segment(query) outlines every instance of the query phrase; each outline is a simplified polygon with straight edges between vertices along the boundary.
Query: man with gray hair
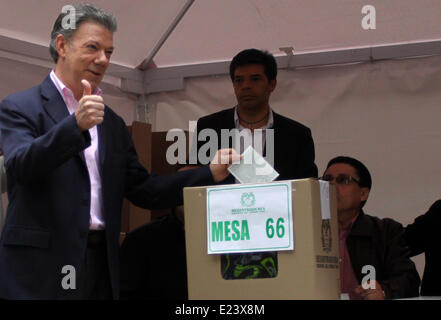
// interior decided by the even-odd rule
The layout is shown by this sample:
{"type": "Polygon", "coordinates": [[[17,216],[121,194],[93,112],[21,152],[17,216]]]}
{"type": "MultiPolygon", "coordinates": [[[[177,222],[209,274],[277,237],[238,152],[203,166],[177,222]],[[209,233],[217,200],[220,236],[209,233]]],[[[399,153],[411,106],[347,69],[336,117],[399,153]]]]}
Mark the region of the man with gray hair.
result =
{"type": "Polygon", "coordinates": [[[220,150],[215,157],[217,163],[165,177],[159,177],[148,173],[140,163],[124,121],[105,104],[99,86],[109,64],[113,49],[113,33],[117,30],[116,20],[112,15],[90,4],[75,4],[57,17],[51,36],[50,52],[57,66],[39,86],[8,96],[0,105],[1,141],[4,153],[9,195],[8,217],[0,242],[0,299],[117,299],[119,295],[119,240],[123,196],[138,206],[151,209],[168,208],[182,203],[182,190],[184,186],[207,185],[228,177],[227,164],[239,157],[231,150],[220,150]]]}

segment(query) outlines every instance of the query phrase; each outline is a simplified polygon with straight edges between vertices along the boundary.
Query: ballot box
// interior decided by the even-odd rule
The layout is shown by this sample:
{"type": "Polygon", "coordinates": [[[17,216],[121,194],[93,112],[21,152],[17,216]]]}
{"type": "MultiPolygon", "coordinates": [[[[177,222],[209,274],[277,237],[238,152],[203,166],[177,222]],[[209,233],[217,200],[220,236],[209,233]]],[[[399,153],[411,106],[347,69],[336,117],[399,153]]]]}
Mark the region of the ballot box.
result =
{"type": "Polygon", "coordinates": [[[227,300],[236,299],[240,300],[255,299],[261,300],[280,299],[340,299],[338,232],[335,185],[314,179],[302,179],[249,185],[247,184],[184,188],[185,226],[189,299],[200,300],[227,300]],[[221,266],[221,257],[229,252],[237,255],[249,249],[240,246],[251,245],[251,250],[274,252],[277,256],[277,275],[269,278],[227,279],[223,274],[221,266]],[[220,219],[216,218],[218,213],[226,212],[226,216],[220,219]]]}

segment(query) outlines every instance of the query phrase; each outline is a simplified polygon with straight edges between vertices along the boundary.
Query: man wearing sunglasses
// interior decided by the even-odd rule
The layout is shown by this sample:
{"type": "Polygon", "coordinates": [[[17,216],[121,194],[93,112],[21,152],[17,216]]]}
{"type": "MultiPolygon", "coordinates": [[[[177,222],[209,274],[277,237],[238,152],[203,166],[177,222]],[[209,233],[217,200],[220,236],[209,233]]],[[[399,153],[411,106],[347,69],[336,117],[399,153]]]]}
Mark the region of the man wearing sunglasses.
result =
{"type": "Polygon", "coordinates": [[[418,291],[420,280],[414,264],[408,257],[408,250],[404,244],[403,231],[401,224],[389,218],[381,219],[365,214],[362,209],[368,198],[372,183],[371,175],[365,165],[353,158],[340,156],[329,161],[326,169],[321,179],[336,184],[339,231],[340,271],[341,292],[348,294],[350,299],[380,300],[387,299],[394,299],[418,296],[418,291]]]}

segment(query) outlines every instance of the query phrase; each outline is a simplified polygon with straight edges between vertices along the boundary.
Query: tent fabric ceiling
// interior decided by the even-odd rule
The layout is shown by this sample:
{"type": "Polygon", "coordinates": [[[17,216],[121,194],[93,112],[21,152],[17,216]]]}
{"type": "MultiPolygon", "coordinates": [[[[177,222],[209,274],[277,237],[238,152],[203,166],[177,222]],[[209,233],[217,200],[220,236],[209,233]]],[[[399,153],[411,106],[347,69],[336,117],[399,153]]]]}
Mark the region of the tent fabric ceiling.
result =
{"type": "Polygon", "coordinates": [[[154,59],[158,66],[168,66],[204,62],[229,60],[240,50],[253,47],[267,50],[275,54],[280,53],[279,47],[293,46],[295,52],[338,49],[339,48],[354,47],[437,39],[441,39],[441,1],[437,0],[368,0],[341,0],[337,1],[321,0],[280,0],[276,1],[258,0],[207,0],[205,1],[195,1],[192,6],[154,59]],[[367,3],[376,7],[376,29],[367,31],[361,28],[362,9],[367,3]]]}
{"type": "MultiPolygon", "coordinates": [[[[115,14],[118,22],[118,30],[114,37],[115,51],[111,61],[116,64],[133,68],[139,65],[149,54],[184,5],[186,1],[164,0],[132,0],[128,1],[114,0],[89,0],[85,2],[92,3],[115,14]]],[[[29,0],[23,1],[1,0],[0,23],[0,35],[19,39],[36,44],[48,46],[50,33],[55,19],[65,5],[85,1],[71,0],[62,1],[58,0],[29,0]]]]}
{"type": "MultiPolygon", "coordinates": [[[[251,47],[266,49],[277,54],[281,46],[293,46],[296,52],[319,50],[329,50],[341,48],[441,39],[441,0],[341,0],[337,1],[319,0],[196,0],[154,58],[155,63],[159,67],[228,60],[241,49],[251,47]],[[376,30],[363,30],[361,26],[362,14],[362,7],[368,4],[376,7],[376,30]]],[[[112,0],[89,0],[89,1],[114,13],[117,17],[120,29],[115,36],[115,53],[113,57],[113,63],[133,68],[142,63],[151,53],[188,1],[164,0],[132,0],[128,1],[112,0]]],[[[65,4],[80,1],[34,0],[21,1],[1,0],[0,25],[0,35],[23,40],[28,42],[47,46],[50,30],[57,14],[65,4]]]]}

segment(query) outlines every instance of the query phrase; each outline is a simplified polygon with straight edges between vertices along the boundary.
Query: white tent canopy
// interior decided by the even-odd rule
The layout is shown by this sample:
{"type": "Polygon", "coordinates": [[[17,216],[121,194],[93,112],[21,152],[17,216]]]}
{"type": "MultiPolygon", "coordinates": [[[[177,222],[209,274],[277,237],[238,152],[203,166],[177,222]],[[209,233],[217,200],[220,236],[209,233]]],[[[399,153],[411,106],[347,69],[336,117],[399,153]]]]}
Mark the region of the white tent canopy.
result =
{"type": "MultiPolygon", "coordinates": [[[[268,50],[277,56],[285,54],[278,49],[285,47],[293,47],[295,56],[299,55],[299,59],[291,59],[291,66],[338,63],[441,53],[441,28],[440,24],[441,4],[438,0],[393,0],[389,1],[377,0],[347,0],[337,1],[315,0],[279,0],[275,1],[257,0],[160,0],[133,0],[129,1],[109,0],[96,0],[91,2],[116,14],[119,24],[119,30],[115,38],[115,51],[108,75],[113,75],[117,79],[105,78],[110,82],[129,92],[138,94],[177,89],[176,80],[169,85],[152,84],[153,80],[170,78],[169,72],[161,76],[163,67],[203,65],[199,68],[177,69],[184,77],[226,72],[225,64],[215,63],[228,61],[241,49],[253,47],[268,50]],[[360,26],[363,18],[362,8],[367,5],[374,6],[376,15],[376,30],[365,30],[360,26]],[[133,69],[139,66],[145,70],[153,60],[159,69],[145,79],[143,73],[133,69]]],[[[37,0],[18,1],[1,0],[0,25],[0,52],[3,56],[49,67],[51,60],[47,52],[50,32],[54,19],[66,4],[81,1],[37,0]]]]}
{"type": "MultiPolygon", "coordinates": [[[[276,111],[303,123],[311,128],[316,147],[316,160],[320,174],[331,157],[344,154],[359,158],[370,168],[373,178],[373,188],[365,211],[383,217],[391,217],[406,225],[440,198],[441,180],[441,0],[270,0],[129,0],[88,0],[116,14],[119,26],[114,40],[116,49],[103,84],[106,102],[128,122],[149,119],[157,132],[177,128],[188,129],[188,121],[236,104],[227,72],[230,59],[242,49],[253,47],[268,50],[276,56],[280,69],[277,87],[271,98],[271,107],[276,111]],[[374,6],[376,15],[376,30],[362,29],[363,9],[367,5],[374,6]],[[293,53],[281,49],[293,46],[293,53]]],[[[53,66],[48,50],[49,34],[56,17],[67,2],[55,0],[30,0],[22,1],[0,0],[0,99],[11,93],[39,84],[53,66]]],[[[421,256],[418,261],[420,271],[424,260],[421,256]]]]}

